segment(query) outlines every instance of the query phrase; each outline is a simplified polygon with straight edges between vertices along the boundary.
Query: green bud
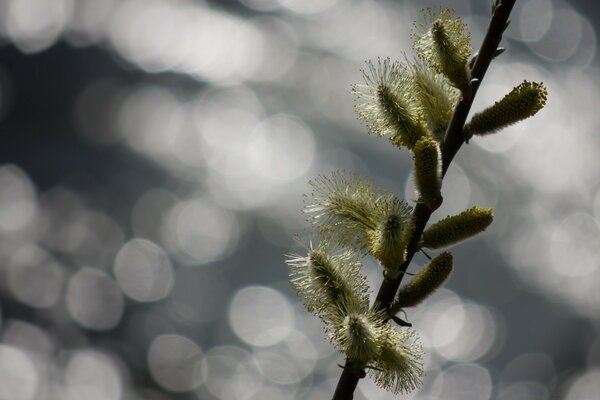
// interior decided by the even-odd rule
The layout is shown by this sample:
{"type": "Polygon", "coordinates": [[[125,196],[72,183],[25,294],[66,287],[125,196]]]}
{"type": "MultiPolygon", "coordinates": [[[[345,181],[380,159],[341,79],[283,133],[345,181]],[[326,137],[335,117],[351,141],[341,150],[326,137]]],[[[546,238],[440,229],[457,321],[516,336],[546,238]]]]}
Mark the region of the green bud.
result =
{"type": "Polygon", "coordinates": [[[425,137],[418,141],[413,149],[414,157],[414,170],[416,186],[420,196],[419,201],[423,202],[432,210],[438,209],[442,202],[442,197],[440,193],[442,176],[442,170],[441,153],[438,145],[435,140],[429,137],[425,137]]]}
{"type": "Polygon", "coordinates": [[[453,265],[453,258],[451,253],[447,252],[443,252],[436,257],[426,266],[406,285],[401,288],[398,293],[395,301],[390,310],[390,314],[395,314],[403,308],[416,306],[431,294],[444,283],[452,271],[453,265]]]}
{"type": "Polygon", "coordinates": [[[466,140],[474,135],[486,135],[497,131],[505,127],[530,117],[534,115],[545,106],[547,98],[547,91],[543,83],[525,81],[492,106],[479,113],[475,114],[470,121],[464,128],[464,133],[466,140]]]}
{"type": "Polygon", "coordinates": [[[482,208],[474,207],[457,215],[449,216],[430,226],[423,233],[421,240],[421,246],[426,248],[435,249],[446,247],[464,240],[485,230],[491,223],[493,219],[493,210],[490,208],[482,208]]]}

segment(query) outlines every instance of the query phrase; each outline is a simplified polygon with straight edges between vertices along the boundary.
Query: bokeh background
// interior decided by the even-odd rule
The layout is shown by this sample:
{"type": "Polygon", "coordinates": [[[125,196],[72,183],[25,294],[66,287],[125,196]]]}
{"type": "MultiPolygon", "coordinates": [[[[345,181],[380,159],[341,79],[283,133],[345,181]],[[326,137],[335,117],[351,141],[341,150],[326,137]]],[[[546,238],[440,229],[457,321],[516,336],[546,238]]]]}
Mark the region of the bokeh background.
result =
{"type": "MultiPolygon", "coordinates": [[[[364,174],[410,201],[413,197],[410,155],[368,134],[354,116],[350,84],[361,82],[360,69],[369,58],[411,56],[410,30],[422,6],[450,5],[470,24],[473,46],[478,48],[489,17],[490,1],[282,0],[197,1],[187,0],[1,0],[0,9],[0,400],[75,399],[97,400],[144,399],[326,399],[332,395],[344,358],[327,343],[318,319],[304,311],[287,280],[284,253],[301,250],[293,235],[308,239],[311,233],[300,211],[310,178],[340,169],[364,174]]],[[[483,235],[455,248],[456,269],[448,284],[422,306],[406,315],[420,334],[427,351],[425,387],[403,399],[597,400],[600,390],[600,131],[600,80],[596,29],[600,16],[598,2],[553,0],[518,0],[503,44],[508,50],[490,68],[473,109],[479,111],[525,79],[546,82],[550,102],[538,116],[491,137],[476,138],[461,150],[444,183],[444,204],[433,219],[476,205],[495,208],[495,224],[483,235]]],[[[356,393],[356,399],[393,399],[365,379],[356,393]]],[[[382,277],[377,265],[366,258],[364,270],[376,291],[382,277]]],[[[410,270],[416,271],[426,260],[418,256],[410,270]]]]}

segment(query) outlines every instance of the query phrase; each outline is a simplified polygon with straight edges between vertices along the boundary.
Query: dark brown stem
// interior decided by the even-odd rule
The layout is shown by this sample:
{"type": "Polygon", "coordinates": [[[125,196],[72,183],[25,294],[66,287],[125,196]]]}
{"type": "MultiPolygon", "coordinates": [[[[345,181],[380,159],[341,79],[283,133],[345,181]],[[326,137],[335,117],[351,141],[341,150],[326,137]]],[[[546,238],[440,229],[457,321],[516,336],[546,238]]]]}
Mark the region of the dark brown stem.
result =
{"type": "MultiPolygon", "coordinates": [[[[442,174],[445,175],[452,160],[464,142],[463,129],[475,96],[489,66],[495,55],[516,0],[500,0],[491,19],[487,32],[471,70],[471,84],[469,89],[463,92],[463,96],[454,108],[452,117],[446,132],[442,152],[442,174]]],[[[420,238],[427,223],[433,211],[423,204],[419,202],[413,210],[412,220],[414,228],[407,250],[406,260],[400,267],[400,272],[405,272],[418,248],[420,238]]],[[[358,382],[364,375],[364,369],[357,369],[356,365],[347,360],[332,400],[351,400],[358,382]]],[[[404,274],[400,273],[396,278],[385,277],[380,287],[373,307],[378,310],[388,310],[396,295],[404,274]]]]}

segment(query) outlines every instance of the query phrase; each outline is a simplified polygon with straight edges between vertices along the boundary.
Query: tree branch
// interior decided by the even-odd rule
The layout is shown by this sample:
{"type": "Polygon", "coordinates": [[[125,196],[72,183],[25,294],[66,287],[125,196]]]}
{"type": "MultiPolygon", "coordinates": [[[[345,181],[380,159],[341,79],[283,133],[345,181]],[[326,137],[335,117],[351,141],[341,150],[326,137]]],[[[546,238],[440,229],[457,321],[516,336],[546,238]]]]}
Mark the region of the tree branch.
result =
{"type": "MultiPolygon", "coordinates": [[[[446,132],[442,150],[442,176],[445,176],[450,164],[464,142],[463,129],[475,96],[489,66],[495,55],[503,34],[508,24],[510,15],[516,0],[499,0],[496,4],[487,32],[471,70],[471,84],[455,107],[452,117],[446,132]]],[[[433,211],[422,203],[418,203],[413,211],[412,218],[414,229],[407,250],[406,260],[400,267],[401,274],[394,278],[385,276],[379,290],[373,307],[378,310],[387,310],[393,302],[405,272],[418,248],[419,242],[424,229],[433,211]]],[[[358,368],[352,361],[347,359],[341,376],[332,400],[351,400],[359,379],[365,376],[364,369],[358,368]]]]}

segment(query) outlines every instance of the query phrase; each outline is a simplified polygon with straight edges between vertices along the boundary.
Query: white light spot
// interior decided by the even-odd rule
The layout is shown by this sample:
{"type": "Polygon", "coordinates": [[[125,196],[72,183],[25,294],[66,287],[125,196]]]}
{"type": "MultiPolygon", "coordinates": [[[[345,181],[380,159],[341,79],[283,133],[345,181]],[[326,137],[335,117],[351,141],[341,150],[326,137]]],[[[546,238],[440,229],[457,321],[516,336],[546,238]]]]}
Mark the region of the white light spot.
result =
{"type": "Polygon", "coordinates": [[[233,214],[221,208],[204,197],[177,203],[167,214],[162,231],[162,238],[167,248],[175,253],[181,261],[190,264],[200,265],[216,261],[228,255],[237,244],[238,233],[238,223],[233,214]]]}
{"type": "Polygon", "coordinates": [[[312,165],[315,149],[314,138],[308,127],[296,119],[285,115],[276,115],[265,120],[258,125],[252,133],[247,151],[250,165],[256,172],[267,178],[279,181],[289,181],[303,176],[312,165]]]}
{"type": "Polygon", "coordinates": [[[116,283],[109,277],[101,271],[87,267],[81,269],[73,276],[68,284],[66,298],[67,308],[72,318],[82,326],[89,329],[101,330],[110,329],[117,325],[120,320],[123,313],[124,305],[123,297],[116,283]]]}
{"type": "Polygon", "coordinates": [[[258,286],[243,288],[235,295],[230,305],[228,316],[230,326],[240,339],[253,346],[270,346],[276,344],[285,339],[291,333],[294,322],[294,316],[288,299],[279,292],[271,288],[258,286]]]}
{"type": "Polygon", "coordinates": [[[16,347],[4,344],[0,344],[0,398],[14,400],[28,400],[33,399],[37,392],[40,380],[34,364],[30,357],[23,351],[16,347]]]}
{"type": "Polygon", "coordinates": [[[434,381],[433,386],[429,395],[433,398],[443,398],[446,400],[490,400],[492,392],[492,381],[491,376],[488,370],[476,364],[463,364],[453,366],[441,372],[434,381]]]}
{"type": "Polygon", "coordinates": [[[454,311],[458,307],[462,307],[462,310],[457,312],[464,315],[460,329],[452,341],[444,345],[437,347],[437,352],[444,357],[450,360],[473,361],[479,359],[489,352],[497,339],[496,334],[497,328],[494,320],[490,312],[484,307],[474,304],[465,304],[461,306],[455,304],[447,313],[451,319],[454,311]]]}
{"type": "Polygon", "coordinates": [[[8,280],[11,290],[15,297],[24,303],[34,307],[43,308],[48,308],[54,306],[59,299],[62,293],[64,282],[64,274],[63,267],[54,260],[48,253],[38,246],[32,245],[25,245],[17,250],[12,258],[8,274],[8,280]]]}
{"type": "Polygon", "coordinates": [[[246,400],[251,398],[260,391],[263,386],[264,379],[255,362],[254,358],[246,351],[240,348],[232,346],[221,346],[210,349],[203,360],[202,365],[203,378],[206,389],[217,398],[221,400],[246,400]]]}
{"type": "Polygon", "coordinates": [[[589,275],[596,271],[600,258],[597,251],[600,247],[600,228],[593,216],[586,213],[579,212],[571,214],[556,226],[549,245],[552,259],[555,267],[555,271],[564,276],[571,277],[581,277],[589,275]]]}
{"type": "Polygon", "coordinates": [[[563,398],[566,400],[587,400],[596,399],[600,391],[600,369],[596,368],[582,374],[573,382],[568,390],[567,395],[563,398]]]}
{"type": "Polygon", "coordinates": [[[167,256],[162,249],[155,244],[147,240],[141,239],[133,239],[125,244],[120,250],[115,258],[114,269],[116,279],[119,285],[125,294],[135,300],[140,301],[154,301],[159,300],[167,296],[172,288],[173,280],[173,270],[170,262],[167,256]]]}
{"type": "Polygon", "coordinates": [[[37,326],[23,321],[15,320],[9,320],[3,332],[2,341],[5,344],[9,344],[29,351],[43,357],[49,357],[52,355],[55,348],[54,344],[46,333],[37,326]]]}
{"type": "Polygon", "coordinates": [[[69,360],[65,370],[65,398],[68,400],[121,400],[122,386],[121,377],[116,365],[110,358],[103,354],[95,351],[84,350],[75,352],[69,360]]]}
{"type": "Polygon", "coordinates": [[[19,167],[10,164],[0,167],[0,200],[0,230],[7,232],[17,231],[26,225],[34,216],[37,208],[35,187],[29,178],[19,167]]]}
{"type": "Polygon", "coordinates": [[[201,382],[200,364],[202,352],[198,345],[186,338],[182,336],[174,334],[167,334],[155,338],[150,346],[148,353],[148,366],[151,373],[156,382],[166,389],[176,392],[188,391],[197,387],[201,382]]]}
{"type": "Polygon", "coordinates": [[[563,61],[568,59],[577,52],[579,46],[582,41],[583,33],[583,27],[581,15],[570,7],[559,7],[554,12],[552,23],[548,30],[540,40],[527,43],[530,49],[540,56],[553,61],[563,61]]]}
{"type": "Polygon", "coordinates": [[[288,9],[293,12],[301,14],[316,14],[324,12],[333,7],[337,4],[338,0],[279,0],[279,3],[284,7],[288,9]]]}
{"type": "Polygon", "coordinates": [[[48,1],[40,2],[36,0],[14,0],[9,2],[6,12],[5,20],[10,37],[18,48],[24,52],[29,53],[40,51],[50,46],[57,40],[63,29],[67,18],[71,11],[71,2],[62,0],[48,1]]]}

